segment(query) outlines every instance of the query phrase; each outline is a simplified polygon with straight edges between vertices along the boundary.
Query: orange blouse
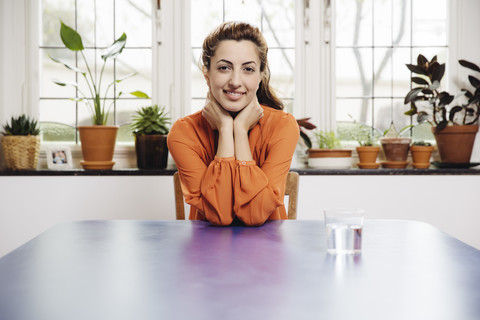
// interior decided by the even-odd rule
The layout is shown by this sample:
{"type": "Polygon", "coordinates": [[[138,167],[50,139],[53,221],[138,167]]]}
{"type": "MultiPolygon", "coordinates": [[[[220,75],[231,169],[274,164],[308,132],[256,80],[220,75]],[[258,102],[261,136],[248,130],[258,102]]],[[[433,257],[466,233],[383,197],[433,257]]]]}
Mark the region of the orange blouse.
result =
{"type": "Polygon", "coordinates": [[[178,169],[180,179],[185,200],[191,206],[190,215],[190,220],[206,220],[216,225],[230,225],[235,218],[247,225],[255,226],[263,224],[266,220],[283,219],[288,218],[283,204],[285,183],[299,135],[299,128],[294,117],[284,111],[262,106],[265,115],[249,133],[249,142],[252,153],[253,161],[238,161],[235,157],[221,158],[216,156],[218,141],[218,131],[212,129],[199,111],[191,115],[176,121],[168,136],[168,147],[178,169]]]}

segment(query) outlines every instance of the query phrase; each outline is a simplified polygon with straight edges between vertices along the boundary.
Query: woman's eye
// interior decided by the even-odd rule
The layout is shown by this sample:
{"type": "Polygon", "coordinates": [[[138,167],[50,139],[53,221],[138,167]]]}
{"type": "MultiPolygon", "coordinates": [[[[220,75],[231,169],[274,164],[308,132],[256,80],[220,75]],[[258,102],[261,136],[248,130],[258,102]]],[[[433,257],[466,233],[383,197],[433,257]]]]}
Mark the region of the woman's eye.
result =
{"type": "Polygon", "coordinates": [[[247,67],[246,66],[245,71],[250,72],[254,72],[255,70],[255,69],[251,67],[247,67]]]}
{"type": "Polygon", "coordinates": [[[229,67],[227,66],[222,66],[218,67],[218,70],[224,71],[225,70],[229,70],[229,67]]]}

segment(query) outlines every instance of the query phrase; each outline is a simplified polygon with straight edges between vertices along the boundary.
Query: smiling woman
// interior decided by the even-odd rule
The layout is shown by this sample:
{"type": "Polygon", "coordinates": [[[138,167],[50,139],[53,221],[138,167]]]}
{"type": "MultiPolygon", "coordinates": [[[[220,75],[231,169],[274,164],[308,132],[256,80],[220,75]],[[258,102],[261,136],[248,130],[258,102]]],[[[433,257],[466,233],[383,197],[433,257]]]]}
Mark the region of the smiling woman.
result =
{"type": "Polygon", "coordinates": [[[229,225],[237,221],[249,225],[261,225],[267,220],[288,218],[283,204],[285,181],[299,136],[299,129],[294,117],[282,111],[283,106],[270,87],[270,76],[267,58],[268,48],[261,32],[250,24],[227,22],[216,29],[204,40],[202,58],[204,76],[208,87],[207,100],[202,110],[177,121],[172,128],[168,140],[168,146],[177,166],[185,201],[191,205],[190,219],[207,220],[216,225],[229,225]]]}

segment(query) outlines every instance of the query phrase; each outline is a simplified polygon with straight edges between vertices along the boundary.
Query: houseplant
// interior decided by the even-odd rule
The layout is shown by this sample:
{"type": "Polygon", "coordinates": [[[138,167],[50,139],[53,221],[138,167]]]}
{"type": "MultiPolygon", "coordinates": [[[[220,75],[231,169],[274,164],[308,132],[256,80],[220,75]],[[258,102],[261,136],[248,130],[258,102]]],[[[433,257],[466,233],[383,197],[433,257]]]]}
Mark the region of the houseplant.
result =
{"type": "Polygon", "coordinates": [[[380,163],[377,163],[377,159],[380,149],[380,148],[377,144],[377,140],[376,131],[372,128],[362,124],[359,124],[355,121],[353,121],[354,127],[350,129],[348,134],[350,138],[356,141],[359,145],[356,149],[358,156],[359,160],[358,167],[361,169],[377,169],[380,165],[380,163]]]}
{"type": "Polygon", "coordinates": [[[414,141],[410,147],[411,154],[414,168],[421,169],[426,169],[430,167],[430,161],[431,155],[433,151],[433,147],[430,142],[420,141],[414,141]]]}
{"type": "Polygon", "coordinates": [[[36,169],[38,162],[38,158],[40,146],[40,131],[36,120],[30,118],[24,115],[20,115],[19,117],[12,117],[10,123],[4,124],[3,129],[2,146],[7,169],[14,170],[27,170],[36,169]]]}
{"type": "Polygon", "coordinates": [[[158,105],[153,105],[140,108],[133,117],[133,122],[131,125],[132,131],[135,137],[135,147],[137,158],[137,165],[139,169],[164,169],[167,165],[168,156],[167,135],[169,132],[170,119],[165,111],[164,107],[159,108],[158,105]]]}
{"type": "MultiPolygon", "coordinates": [[[[61,21],[60,33],[61,39],[66,48],[74,52],[79,52],[85,64],[86,70],[82,70],[59,59],[51,57],[52,60],[81,75],[85,81],[90,94],[88,95],[81,91],[77,83],[65,82],[58,80],[53,81],[58,85],[63,86],[70,85],[76,88],[82,98],[76,99],[84,101],[91,115],[92,122],[92,126],[78,126],[80,136],[83,158],[82,165],[84,169],[111,169],[115,163],[112,159],[114,150],[118,126],[114,125],[107,125],[109,111],[115,100],[122,95],[121,91],[115,94],[110,105],[107,106],[107,95],[112,86],[134,75],[130,74],[122,78],[115,80],[107,85],[102,93],[102,79],[107,61],[114,59],[121,53],[125,46],[127,37],[124,33],[108,48],[101,55],[103,62],[99,76],[93,73],[83,51],[85,49],[80,34],[73,29],[66,25],[61,21]]],[[[137,91],[130,94],[139,97],[148,97],[143,92],[137,91]]]]}
{"type": "Polygon", "coordinates": [[[334,169],[344,169],[351,168],[351,160],[352,150],[341,149],[340,141],[333,130],[329,132],[323,131],[317,131],[313,134],[318,148],[316,149],[312,148],[308,149],[308,165],[313,168],[334,169]]]}
{"type": "Polygon", "coordinates": [[[300,138],[297,144],[295,152],[296,157],[297,161],[303,165],[308,165],[308,154],[307,150],[312,148],[312,143],[310,138],[306,131],[309,130],[313,130],[317,127],[312,123],[310,121],[311,118],[302,118],[300,119],[296,119],[300,132],[300,138]]]}
{"type": "Polygon", "coordinates": [[[382,166],[385,168],[398,169],[402,168],[406,168],[408,164],[408,153],[410,144],[412,139],[409,137],[403,137],[402,134],[412,126],[410,125],[406,126],[399,131],[397,131],[392,121],[390,128],[385,131],[383,136],[380,140],[385,157],[386,161],[382,162],[382,166]]]}
{"type": "MultiPolygon", "coordinates": [[[[405,104],[410,104],[411,108],[405,114],[409,116],[417,115],[417,120],[419,123],[428,122],[432,125],[432,131],[435,137],[439,151],[442,163],[469,163],[473,147],[475,136],[478,130],[478,117],[480,111],[478,107],[478,99],[466,89],[465,94],[469,98],[469,102],[463,105],[458,105],[453,107],[449,107],[450,103],[454,100],[454,96],[445,91],[440,90],[440,83],[445,72],[445,64],[439,64],[435,55],[429,62],[424,56],[420,54],[417,59],[417,65],[407,64],[407,68],[416,75],[411,77],[411,82],[419,85],[411,89],[404,99],[405,104]]],[[[460,64],[476,71],[476,65],[461,59],[460,64]]],[[[479,80],[470,75],[469,79],[474,87],[477,87],[479,80]]]]}

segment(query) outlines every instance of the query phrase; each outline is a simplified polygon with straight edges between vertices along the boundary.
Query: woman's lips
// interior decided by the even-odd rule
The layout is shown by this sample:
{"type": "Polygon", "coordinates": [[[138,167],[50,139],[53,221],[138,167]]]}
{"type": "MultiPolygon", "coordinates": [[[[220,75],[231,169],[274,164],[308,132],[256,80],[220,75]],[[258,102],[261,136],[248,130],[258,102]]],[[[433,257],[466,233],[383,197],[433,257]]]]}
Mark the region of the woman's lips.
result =
{"type": "Polygon", "coordinates": [[[242,96],[246,94],[245,92],[241,92],[231,91],[224,90],[223,92],[227,95],[230,100],[235,100],[233,101],[239,100],[242,96]]]}

